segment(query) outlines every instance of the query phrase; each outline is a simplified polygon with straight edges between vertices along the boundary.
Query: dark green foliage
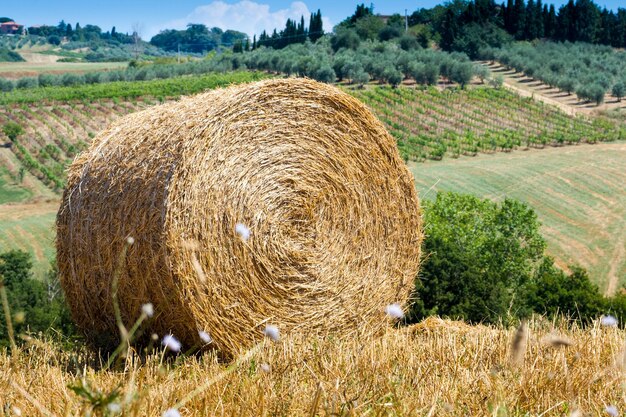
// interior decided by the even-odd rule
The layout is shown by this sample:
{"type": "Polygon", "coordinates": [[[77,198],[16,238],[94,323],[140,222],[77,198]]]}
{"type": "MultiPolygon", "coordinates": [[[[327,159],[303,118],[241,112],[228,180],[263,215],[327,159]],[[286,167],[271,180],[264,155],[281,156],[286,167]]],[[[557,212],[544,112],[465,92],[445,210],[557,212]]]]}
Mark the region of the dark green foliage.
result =
{"type": "Polygon", "coordinates": [[[407,321],[415,321],[432,314],[464,319],[473,322],[497,323],[506,318],[523,318],[533,313],[554,317],[564,315],[586,325],[604,314],[612,314],[626,325],[626,291],[607,299],[601,294],[584,269],[572,265],[569,275],[557,268],[551,258],[544,255],[545,243],[539,232],[539,224],[533,210],[520,202],[508,200],[498,204],[471,196],[452,193],[440,193],[434,202],[424,203],[424,220],[426,237],[423,246],[425,256],[415,288],[414,301],[407,321]]]}
{"type": "Polygon", "coordinates": [[[480,51],[489,47],[501,47],[510,43],[513,41],[512,37],[502,29],[491,23],[480,25],[476,23],[472,23],[464,26],[459,31],[452,44],[450,49],[452,50],[466,53],[472,59],[481,59],[480,51]]]}
{"type": "Polygon", "coordinates": [[[424,221],[426,237],[423,248],[425,256],[416,285],[416,301],[411,313],[412,319],[418,319],[431,314],[437,314],[461,318],[475,322],[485,321],[496,322],[510,311],[525,315],[526,309],[521,294],[534,275],[537,265],[542,259],[545,243],[539,232],[539,224],[534,211],[518,201],[509,200],[497,204],[471,196],[452,193],[440,193],[434,202],[426,202],[424,206],[424,221]]]}
{"type": "Polygon", "coordinates": [[[392,39],[400,37],[402,33],[402,30],[396,26],[385,25],[380,31],[379,30],[378,37],[380,41],[388,41],[392,39]]]}
{"type": "Polygon", "coordinates": [[[402,50],[408,51],[416,49],[418,49],[420,46],[416,37],[414,36],[409,35],[405,35],[400,38],[399,43],[400,46],[402,50]]]}
{"type": "Polygon", "coordinates": [[[186,30],[176,30],[170,29],[162,31],[150,39],[150,44],[168,51],[176,52],[180,51],[194,53],[204,53],[215,49],[221,46],[231,48],[238,42],[244,43],[247,38],[247,34],[241,32],[230,30],[223,31],[218,28],[208,28],[202,24],[188,24],[186,30]]]}
{"type": "Polygon", "coordinates": [[[332,47],[335,52],[342,48],[346,48],[356,50],[360,44],[360,38],[358,34],[354,30],[350,29],[342,29],[331,39],[331,43],[332,47]]]}
{"type": "Polygon", "coordinates": [[[6,48],[0,48],[0,62],[22,62],[25,60],[18,53],[10,50],[6,48]]]}
{"type": "Polygon", "coordinates": [[[552,316],[560,314],[579,319],[585,324],[606,312],[606,303],[597,286],[591,282],[585,270],[579,267],[572,267],[572,273],[568,275],[555,267],[552,258],[546,257],[537,272],[536,277],[528,286],[526,293],[526,301],[528,308],[535,312],[552,316]]]}
{"type": "Polygon", "coordinates": [[[48,43],[52,44],[53,45],[60,45],[61,41],[61,39],[59,36],[55,35],[52,35],[47,38],[48,43]]]}
{"type": "Polygon", "coordinates": [[[612,88],[612,94],[619,102],[626,94],[626,81],[619,81],[614,84],[612,88]]]}
{"type": "MultiPolygon", "coordinates": [[[[0,254],[0,278],[6,288],[10,309],[13,315],[13,325],[16,333],[33,332],[45,332],[52,328],[59,330],[67,336],[73,335],[74,331],[68,310],[61,293],[57,275],[54,266],[49,274],[45,283],[33,279],[31,273],[32,263],[30,254],[22,251],[16,250],[0,254]]],[[[9,346],[4,315],[0,315],[0,346],[9,346]]]]}
{"type": "Polygon", "coordinates": [[[276,28],[270,35],[264,30],[259,37],[258,41],[254,40],[253,45],[253,50],[263,46],[275,49],[281,49],[293,44],[301,44],[308,40],[315,43],[324,33],[321,11],[319,10],[315,13],[311,14],[309,20],[309,28],[305,27],[305,21],[302,15],[299,23],[288,18],[284,29],[279,32],[276,28]]]}
{"type": "MultiPolygon", "coordinates": [[[[541,0],[509,0],[500,4],[492,0],[472,0],[451,2],[428,9],[421,9],[411,14],[411,24],[427,24],[434,30],[440,39],[439,46],[445,50],[461,50],[474,58],[474,53],[468,49],[459,49],[464,46],[469,46],[480,39],[471,35],[472,42],[458,40],[469,35],[464,33],[466,26],[475,25],[485,28],[492,26],[502,29],[518,40],[532,40],[546,38],[562,41],[600,43],[617,47],[626,47],[626,9],[618,7],[617,12],[602,9],[591,0],[570,0],[556,11],[554,5],[543,4],[541,0]],[[452,48],[456,41],[458,46],[452,48]]],[[[487,38],[481,42],[494,47],[493,39],[487,38]]]]}

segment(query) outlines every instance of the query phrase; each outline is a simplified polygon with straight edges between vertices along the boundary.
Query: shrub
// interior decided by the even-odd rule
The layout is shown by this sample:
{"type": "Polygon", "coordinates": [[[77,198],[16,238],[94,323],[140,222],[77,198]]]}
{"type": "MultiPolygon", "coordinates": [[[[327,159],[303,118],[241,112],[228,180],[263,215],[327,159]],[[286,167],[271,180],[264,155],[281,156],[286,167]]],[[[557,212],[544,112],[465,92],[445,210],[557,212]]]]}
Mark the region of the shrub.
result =
{"type": "Polygon", "coordinates": [[[415,50],[413,49],[418,49],[420,46],[416,37],[414,36],[409,35],[405,35],[401,37],[399,42],[400,48],[406,51],[415,50]]]}
{"type": "Polygon", "coordinates": [[[390,64],[385,67],[382,76],[382,78],[394,88],[398,86],[402,82],[403,78],[403,74],[392,65],[390,64]]]}
{"type": "Polygon", "coordinates": [[[82,84],[84,84],[84,80],[83,76],[80,76],[76,74],[70,73],[64,73],[61,79],[61,84],[64,86],[74,86],[82,84]]]}
{"type": "Polygon", "coordinates": [[[12,141],[14,141],[25,132],[22,126],[14,122],[10,121],[5,124],[3,128],[3,133],[12,141]]]}
{"type": "Polygon", "coordinates": [[[322,64],[315,72],[313,78],[318,81],[328,83],[333,83],[336,79],[335,71],[333,69],[329,64],[322,64]]]}
{"type": "Polygon", "coordinates": [[[0,91],[4,92],[8,92],[12,91],[15,87],[15,83],[11,80],[0,78],[0,91]]]}
{"type": "Polygon", "coordinates": [[[16,84],[16,87],[20,89],[29,88],[34,88],[38,87],[39,83],[38,82],[38,78],[30,77],[25,77],[19,79],[16,84]]]}
{"type": "MultiPolygon", "coordinates": [[[[17,250],[13,250],[0,254],[0,277],[6,289],[11,312],[16,316],[24,318],[13,322],[16,332],[46,332],[54,328],[62,331],[64,335],[69,336],[75,333],[68,309],[62,296],[55,267],[52,268],[47,277],[46,283],[33,279],[31,271],[32,263],[30,254],[17,250]]],[[[5,316],[0,314],[0,346],[8,346],[5,316]]]]}
{"type": "Polygon", "coordinates": [[[354,30],[350,29],[344,29],[339,31],[336,35],[332,37],[331,42],[332,48],[335,52],[342,48],[353,49],[357,49],[360,44],[360,39],[358,34],[354,30]]]}
{"type": "Polygon", "coordinates": [[[624,81],[620,81],[616,83],[615,83],[612,88],[612,94],[619,102],[626,94],[626,82],[624,81]]]}
{"type": "Polygon", "coordinates": [[[38,75],[38,82],[39,86],[44,87],[52,86],[60,84],[59,83],[59,78],[53,75],[43,73],[38,75]]]}
{"type": "Polygon", "coordinates": [[[52,35],[47,38],[48,43],[52,44],[53,45],[60,45],[61,41],[61,39],[59,36],[55,35],[52,35]]]}
{"type": "Polygon", "coordinates": [[[591,282],[586,271],[579,267],[571,267],[572,272],[569,276],[555,267],[552,258],[546,257],[538,270],[536,278],[529,284],[526,296],[526,304],[532,311],[553,317],[562,314],[580,320],[584,323],[588,323],[604,313],[606,306],[604,297],[600,293],[598,287],[591,282]]]}
{"type": "Polygon", "coordinates": [[[525,287],[533,277],[538,264],[542,259],[545,243],[539,232],[539,223],[533,210],[522,203],[508,199],[499,204],[467,195],[452,193],[439,193],[435,202],[424,202],[425,239],[423,249],[425,256],[416,285],[415,295],[416,301],[410,313],[411,320],[420,319],[431,314],[436,314],[460,318],[474,322],[496,322],[511,309],[520,316],[528,312],[522,296],[525,287]]]}

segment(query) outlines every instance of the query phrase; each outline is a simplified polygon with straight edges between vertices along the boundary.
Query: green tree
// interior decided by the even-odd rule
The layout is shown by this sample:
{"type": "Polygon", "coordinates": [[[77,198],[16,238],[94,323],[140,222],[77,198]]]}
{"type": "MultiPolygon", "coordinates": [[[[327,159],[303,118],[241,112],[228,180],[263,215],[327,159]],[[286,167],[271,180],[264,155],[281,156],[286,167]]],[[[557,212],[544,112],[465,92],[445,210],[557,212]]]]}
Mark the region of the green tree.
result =
{"type": "Polygon", "coordinates": [[[526,304],[532,311],[550,316],[555,316],[561,314],[579,319],[585,323],[589,322],[605,312],[606,303],[597,286],[591,282],[585,270],[579,267],[571,267],[572,272],[569,276],[555,267],[552,259],[546,256],[537,272],[537,276],[528,286],[526,294],[526,304]]]}
{"type": "Polygon", "coordinates": [[[450,80],[457,83],[464,89],[466,85],[470,82],[474,74],[474,67],[472,63],[468,62],[455,62],[451,69],[450,74],[450,80]]]}
{"type": "Polygon", "coordinates": [[[612,88],[612,95],[616,98],[618,102],[626,95],[626,82],[622,81],[618,81],[620,82],[615,83],[612,88]]]}
{"type": "Polygon", "coordinates": [[[411,321],[433,314],[462,318],[474,322],[496,322],[512,308],[513,312],[523,316],[527,311],[523,295],[527,284],[531,281],[542,259],[545,243],[539,232],[539,223],[533,210],[522,203],[508,199],[498,204],[472,196],[453,193],[439,193],[435,201],[424,203],[424,220],[426,237],[423,248],[425,256],[416,284],[415,295],[416,301],[410,313],[411,321]]]}
{"type": "Polygon", "coordinates": [[[355,25],[355,29],[360,38],[364,40],[374,40],[378,38],[379,34],[385,25],[381,18],[377,16],[370,15],[362,18],[357,21],[355,25]]]}
{"type": "MultiPolygon", "coordinates": [[[[6,289],[11,312],[13,316],[12,320],[16,333],[31,332],[45,332],[52,328],[59,330],[66,336],[73,336],[75,332],[66,303],[60,290],[56,268],[54,264],[47,277],[45,283],[32,278],[31,270],[32,266],[31,254],[17,250],[13,250],[0,254],[0,276],[6,289]]],[[[9,342],[7,338],[5,315],[0,315],[0,346],[8,346],[9,342]]]]}
{"type": "Polygon", "coordinates": [[[359,47],[360,43],[360,39],[358,34],[352,29],[340,29],[336,35],[332,37],[331,42],[332,49],[336,52],[342,48],[346,48],[355,50],[359,47]]]}

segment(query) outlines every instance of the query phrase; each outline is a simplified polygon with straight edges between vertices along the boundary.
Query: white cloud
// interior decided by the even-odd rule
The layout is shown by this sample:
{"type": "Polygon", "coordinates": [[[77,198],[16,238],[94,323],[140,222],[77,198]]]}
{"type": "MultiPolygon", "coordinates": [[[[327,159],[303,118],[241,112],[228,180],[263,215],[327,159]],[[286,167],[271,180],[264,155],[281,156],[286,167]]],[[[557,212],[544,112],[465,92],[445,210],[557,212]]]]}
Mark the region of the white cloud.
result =
{"type": "MultiPolygon", "coordinates": [[[[275,28],[279,30],[283,29],[287,18],[298,20],[304,15],[306,27],[309,23],[310,11],[305,3],[300,1],[293,1],[288,8],[272,11],[269,5],[246,0],[231,4],[218,0],[206,5],[197,7],[185,17],[172,20],[161,25],[153,27],[146,31],[146,38],[149,39],[160,31],[166,29],[185,29],[188,23],[201,23],[209,27],[216,27],[241,31],[251,36],[260,34],[265,29],[269,34],[275,28]]],[[[332,30],[332,24],[328,18],[323,17],[323,24],[326,31],[332,30]]]]}

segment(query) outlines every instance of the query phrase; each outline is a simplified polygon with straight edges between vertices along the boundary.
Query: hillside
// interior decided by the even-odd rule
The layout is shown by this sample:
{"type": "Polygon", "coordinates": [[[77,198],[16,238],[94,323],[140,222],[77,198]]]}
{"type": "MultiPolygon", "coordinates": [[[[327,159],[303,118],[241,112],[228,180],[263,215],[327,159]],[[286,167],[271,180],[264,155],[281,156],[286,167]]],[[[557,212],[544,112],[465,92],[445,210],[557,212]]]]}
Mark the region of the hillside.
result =
{"type": "Polygon", "coordinates": [[[548,242],[548,253],[555,257],[559,265],[564,268],[571,264],[578,264],[588,269],[592,278],[605,293],[611,294],[626,283],[626,192],[623,183],[626,173],[626,142],[608,144],[582,145],[560,148],[553,148],[515,152],[508,154],[482,155],[478,157],[410,165],[422,198],[433,198],[437,191],[452,191],[468,193],[495,201],[500,201],[507,197],[524,201],[534,208],[543,224],[542,233],[548,242]]]}
{"type": "MultiPolygon", "coordinates": [[[[626,135],[615,123],[599,119],[569,116],[555,108],[506,91],[484,87],[444,90],[369,86],[363,90],[346,87],[348,91],[371,107],[398,141],[401,153],[408,160],[445,159],[440,163],[417,164],[413,167],[420,189],[428,188],[440,179],[438,189],[472,192],[480,196],[497,193],[527,201],[540,214],[551,253],[562,267],[575,262],[589,268],[592,277],[604,289],[609,281],[619,284],[613,276],[623,276],[626,262],[614,244],[624,229],[612,219],[622,217],[623,197],[617,177],[625,173],[620,160],[619,145],[563,146],[567,144],[618,139],[626,135]],[[551,187],[566,194],[568,198],[554,198],[508,191],[510,184],[527,180],[531,170],[542,172],[560,170],[560,176],[543,175],[538,187],[522,188],[529,192],[548,192],[551,187]],[[598,176],[596,181],[588,185],[589,190],[603,189],[602,196],[563,188],[562,182],[580,183],[582,177],[587,181],[598,176]],[[508,172],[505,182],[486,174],[487,170],[508,172]],[[527,147],[548,149],[529,152],[508,152],[527,147]],[[459,172],[465,172],[452,187],[445,178],[456,178],[459,172]],[[495,152],[490,156],[453,158],[461,156],[495,152]],[[593,164],[595,174],[586,175],[586,164],[593,164]],[[581,169],[564,169],[570,165],[581,169]],[[603,212],[610,220],[602,220],[603,212]]],[[[36,276],[41,277],[47,270],[54,238],[53,223],[64,178],[64,169],[99,130],[118,117],[158,103],[155,99],[145,96],[137,99],[122,100],[115,98],[61,101],[49,100],[10,104],[0,109],[0,126],[12,121],[23,126],[26,132],[9,148],[0,148],[4,168],[0,172],[0,203],[13,203],[0,211],[0,244],[26,249],[36,255],[36,276]],[[19,180],[21,166],[24,179],[19,180]]],[[[141,83],[133,82],[115,88],[129,92],[141,83]]],[[[14,92],[6,96],[21,100],[27,92],[14,92]]],[[[147,87],[153,83],[179,83],[177,79],[146,82],[147,87]]],[[[63,97],[64,87],[55,87],[50,91],[63,97]]],[[[105,88],[98,85],[81,87],[86,91],[105,88]]]]}
{"type": "Polygon", "coordinates": [[[32,339],[18,356],[0,352],[0,387],[5,407],[19,409],[23,415],[87,415],[93,404],[101,408],[93,415],[110,415],[108,403],[114,403],[128,416],[175,416],[163,412],[176,406],[184,416],[232,415],[243,416],[287,415],[292,416],[338,416],[361,415],[390,416],[529,416],[605,415],[608,406],[623,407],[623,349],[624,331],[597,325],[587,330],[573,329],[543,321],[531,322],[528,337],[514,343],[516,328],[473,326],[432,317],[412,327],[391,329],[379,337],[347,341],[332,337],[318,339],[284,336],[278,343],[262,342],[230,364],[221,363],[211,354],[168,360],[158,351],[142,360],[130,352],[124,372],[96,370],[98,361],[92,353],[62,352],[55,343],[32,339]]]}

